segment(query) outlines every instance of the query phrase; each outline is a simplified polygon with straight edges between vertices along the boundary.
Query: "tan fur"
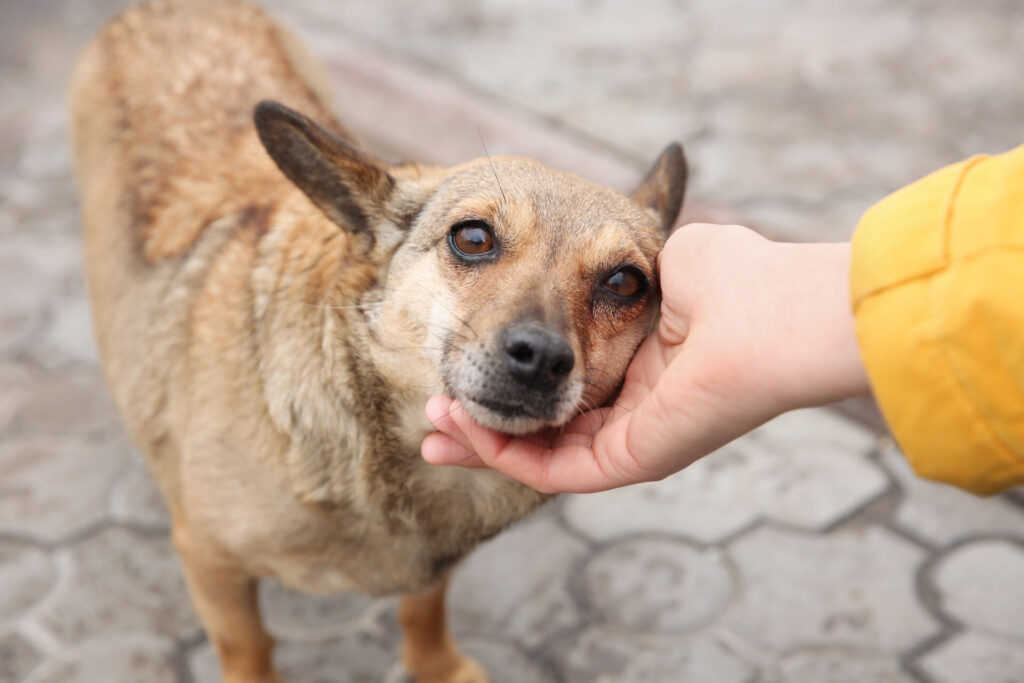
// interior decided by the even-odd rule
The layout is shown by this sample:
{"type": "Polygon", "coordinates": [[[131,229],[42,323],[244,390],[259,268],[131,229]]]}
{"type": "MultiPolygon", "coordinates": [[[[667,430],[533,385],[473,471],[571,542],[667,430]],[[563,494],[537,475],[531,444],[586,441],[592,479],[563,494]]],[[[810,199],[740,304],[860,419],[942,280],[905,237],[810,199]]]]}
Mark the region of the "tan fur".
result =
{"type": "MultiPolygon", "coordinates": [[[[146,456],[172,510],[173,534],[197,609],[219,653],[225,681],[273,681],[269,637],[260,625],[254,580],[267,575],[307,591],[410,592],[400,614],[407,635],[403,660],[418,681],[484,681],[482,670],[458,654],[444,628],[443,583],[450,566],[479,542],[532,511],[545,497],[492,471],[429,467],[417,455],[428,426],[422,412],[427,397],[446,389],[458,396],[468,362],[492,356],[495,334],[524,315],[552,324],[566,335],[579,362],[570,378],[580,393],[558,413],[558,421],[612,397],[630,356],[656,315],[656,291],[628,306],[602,305],[594,293],[603,274],[623,263],[635,264],[651,278],[662,237],[655,211],[665,199],[647,185],[638,195],[645,205],[521,158],[480,159],[451,169],[381,163],[344,145],[352,139],[330,113],[323,73],[295,41],[258,9],[239,1],[176,0],[135,5],[108,25],[82,55],[70,92],[75,165],[83,202],[87,273],[104,373],[130,433],[146,456]],[[324,128],[310,128],[271,109],[260,133],[278,156],[292,148],[294,130],[303,129],[345,192],[335,196],[333,175],[310,186],[300,169],[297,186],[273,162],[253,127],[253,106],[268,97],[306,114],[324,128]],[[503,242],[503,258],[483,268],[457,263],[445,240],[452,225],[464,218],[487,219],[503,242]]],[[[505,424],[484,409],[469,407],[480,421],[505,424]]],[[[507,426],[542,427],[536,420],[507,426]]]]}

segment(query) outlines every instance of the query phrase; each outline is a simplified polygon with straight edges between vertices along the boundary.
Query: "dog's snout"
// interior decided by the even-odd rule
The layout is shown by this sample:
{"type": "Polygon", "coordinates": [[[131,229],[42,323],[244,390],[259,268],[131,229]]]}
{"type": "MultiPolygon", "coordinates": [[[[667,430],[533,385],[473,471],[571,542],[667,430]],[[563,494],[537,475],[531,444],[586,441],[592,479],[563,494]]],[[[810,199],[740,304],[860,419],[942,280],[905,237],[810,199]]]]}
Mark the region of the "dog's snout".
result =
{"type": "Polygon", "coordinates": [[[569,374],[574,366],[575,358],[571,345],[562,335],[542,327],[532,326],[516,326],[507,330],[504,336],[504,349],[507,357],[509,372],[514,378],[523,383],[536,388],[553,388],[569,374]]]}

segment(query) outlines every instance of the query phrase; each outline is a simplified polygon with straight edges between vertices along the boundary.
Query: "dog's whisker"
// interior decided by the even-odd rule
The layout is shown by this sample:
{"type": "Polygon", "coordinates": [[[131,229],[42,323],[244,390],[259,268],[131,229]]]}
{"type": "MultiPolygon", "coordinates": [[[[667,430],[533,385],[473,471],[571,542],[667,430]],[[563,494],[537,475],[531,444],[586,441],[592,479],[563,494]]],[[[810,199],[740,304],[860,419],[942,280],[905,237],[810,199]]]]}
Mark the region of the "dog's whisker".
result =
{"type": "Polygon", "coordinates": [[[480,141],[484,151],[485,156],[491,169],[502,196],[503,201],[507,204],[507,199],[497,174],[496,169],[491,158],[484,142],[480,127],[477,124],[477,130],[480,141]]]}
{"type": "Polygon", "coordinates": [[[301,301],[294,301],[295,303],[312,308],[324,310],[369,310],[373,308],[378,308],[382,306],[384,302],[377,302],[366,304],[359,304],[343,306],[334,306],[322,304],[313,304],[301,301]]]}
{"type": "Polygon", "coordinates": [[[588,373],[594,373],[592,372],[600,373],[605,375],[612,376],[610,372],[599,367],[595,366],[586,366],[585,369],[588,373]]]}

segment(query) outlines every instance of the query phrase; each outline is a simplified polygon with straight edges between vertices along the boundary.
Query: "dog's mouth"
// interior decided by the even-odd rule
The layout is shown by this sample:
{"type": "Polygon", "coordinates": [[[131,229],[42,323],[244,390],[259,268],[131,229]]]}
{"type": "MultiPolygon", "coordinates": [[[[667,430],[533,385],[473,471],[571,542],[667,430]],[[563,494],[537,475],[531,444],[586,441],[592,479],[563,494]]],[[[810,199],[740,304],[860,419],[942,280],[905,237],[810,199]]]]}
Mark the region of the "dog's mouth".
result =
{"type": "Polygon", "coordinates": [[[500,401],[488,397],[480,396],[476,396],[469,399],[474,402],[503,417],[511,419],[530,418],[538,420],[544,420],[542,416],[536,414],[525,406],[517,404],[500,401]]]}
{"type": "Polygon", "coordinates": [[[496,398],[478,393],[460,396],[458,392],[451,394],[459,399],[469,414],[479,424],[503,433],[514,435],[522,435],[532,433],[548,427],[556,427],[568,421],[577,410],[568,410],[564,401],[552,400],[539,401],[532,405],[508,399],[504,396],[496,398]]]}
{"type": "Polygon", "coordinates": [[[460,399],[465,409],[474,420],[485,427],[504,433],[514,435],[522,435],[534,432],[557,423],[557,420],[547,419],[524,406],[483,397],[475,396],[460,399]]]}

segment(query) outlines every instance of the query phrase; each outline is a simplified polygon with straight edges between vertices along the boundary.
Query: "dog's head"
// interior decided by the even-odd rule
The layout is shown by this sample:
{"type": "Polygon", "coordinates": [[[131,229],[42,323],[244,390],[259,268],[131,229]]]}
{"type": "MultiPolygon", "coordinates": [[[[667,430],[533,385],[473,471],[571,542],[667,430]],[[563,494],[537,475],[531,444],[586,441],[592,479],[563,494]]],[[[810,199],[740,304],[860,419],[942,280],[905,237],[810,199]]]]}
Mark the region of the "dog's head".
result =
{"type": "Polygon", "coordinates": [[[524,433],[565,422],[580,410],[604,404],[616,393],[633,352],[651,329],[658,310],[656,257],[681,208],[687,167],[679,144],[669,145],[633,196],[626,196],[525,159],[510,157],[484,158],[448,169],[388,165],[357,151],[301,115],[267,101],[256,109],[257,131],[279,168],[333,221],[362,240],[367,255],[387,263],[378,305],[368,318],[380,344],[400,349],[392,363],[410,363],[410,347],[415,347],[417,360],[426,360],[445,391],[462,402],[477,422],[508,433],[524,433]]]}

